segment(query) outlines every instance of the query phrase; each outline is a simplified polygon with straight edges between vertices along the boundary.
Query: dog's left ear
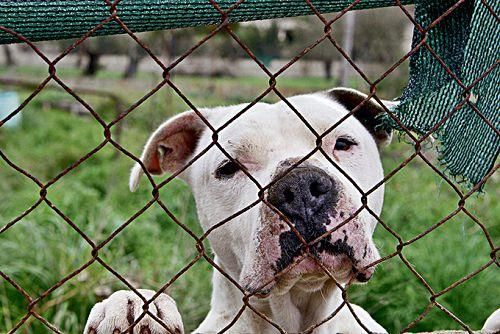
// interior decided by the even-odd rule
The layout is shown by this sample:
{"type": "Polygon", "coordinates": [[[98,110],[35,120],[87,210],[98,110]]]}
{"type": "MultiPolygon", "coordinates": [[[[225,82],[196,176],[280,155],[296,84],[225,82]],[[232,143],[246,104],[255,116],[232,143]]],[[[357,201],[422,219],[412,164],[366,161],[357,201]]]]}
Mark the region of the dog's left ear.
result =
{"type": "MultiPolygon", "coordinates": [[[[371,98],[362,105],[358,109],[353,115],[355,117],[365,126],[372,135],[379,147],[387,145],[392,140],[392,132],[378,128],[380,122],[377,116],[381,115],[385,112],[384,109],[375,99],[371,98]]],[[[347,109],[351,111],[364,101],[369,96],[354,89],[346,88],[336,88],[326,92],[328,97],[343,105],[347,109]]],[[[387,109],[396,105],[399,102],[391,101],[381,100],[387,109]]]]}
{"type": "MultiPolygon", "coordinates": [[[[164,123],[151,135],[146,144],[140,159],[148,173],[155,175],[161,175],[168,172],[174,173],[180,170],[189,160],[195,149],[203,131],[206,127],[198,115],[191,111],[186,111],[168,120],[164,123]]],[[[131,191],[135,190],[139,184],[140,178],[144,173],[144,171],[140,164],[136,163],[132,170],[130,177],[129,186],[131,191]]]]}

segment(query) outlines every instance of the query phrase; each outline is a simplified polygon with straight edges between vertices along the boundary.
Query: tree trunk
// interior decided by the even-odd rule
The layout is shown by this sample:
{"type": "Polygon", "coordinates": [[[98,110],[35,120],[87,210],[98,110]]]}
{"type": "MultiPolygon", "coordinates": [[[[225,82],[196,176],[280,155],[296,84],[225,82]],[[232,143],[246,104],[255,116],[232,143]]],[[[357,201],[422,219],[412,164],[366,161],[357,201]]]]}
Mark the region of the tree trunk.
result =
{"type": "Polygon", "coordinates": [[[124,72],[123,78],[127,79],[130,78],[134,78],[137,73],[139,66],[140,61],[142,57],[138,49],[140,47],[138,46],[132,45],[129,49],[129,61],[127,66],[124,72]]]}
{"type": "Polygon", "coordinates": [[[89,51],[87,51],[88,61],[86,69],[84,71],[84,75],[87,76],[94,76],[97,72],[99,69],[99,60],[101,56],[101,54],[95,52],[89,51]]]}
{"type": "Polygon", "coordinates": [[[130,56],[128,64],[124,72],[123,78],[125,79],[134,78],[138,70],[139,62],[140,61],[139,57],[136,57],[130,56]]]}
{"type": "Polygon", "coordinates": [[[75,67],[79,69],[83,66],[83,61],[85,54],[85,52],[83,48],[81,46],[77,51],[77,58],[75,63],[75,67]]]}
{"type": "MultiPolygon", "coordinates": [[[[345,14],[346,19],[345,22],[343,38],[343,48],[348,55],[352,58],[353,43],[355,24],[355,12],[349,12],[345,14]]],[[[348,75],[351,66],[347,60],[343,58],[341,62],[339,80],[340,86],[346,86],[348,81],[348,75]]]]}
{"type": "Polygon", "coordinates": [[[4,45],[3,47],[5,56],[5,64],[8,66],[13,66],[16,64],[14,59],[13,58],[12,53],[8,45],[4,45]]]}
{"type": "Polygon", "coordinates": [[[323,60],[324,69],[325,79],[330,80],[332,79],[332,60],[330,59],[327,59],[323,60]]]}
{"type": "Polygon", "coordinates": [[[169,58],[169,60],[174,60],[177,54],[177,35],[176,37],[175,33],[171,33],[170,38],[167,43],[166,46],[168,50],[167,51],[169,58]]]}

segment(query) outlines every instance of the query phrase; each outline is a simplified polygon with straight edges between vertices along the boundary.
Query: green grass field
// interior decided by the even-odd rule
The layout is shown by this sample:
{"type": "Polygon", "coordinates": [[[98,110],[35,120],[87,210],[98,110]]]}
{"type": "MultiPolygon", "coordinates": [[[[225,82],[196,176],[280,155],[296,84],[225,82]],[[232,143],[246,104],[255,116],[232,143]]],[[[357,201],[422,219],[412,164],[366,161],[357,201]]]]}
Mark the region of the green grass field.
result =
{"type": "MultiPolygon", "coordinates": [[[[96,243],[101,241],[149,201],[151,193],[145,181],[135,194],[128,191],[128,174],[133,161],[108,144],[49,188],[47,198],[54,204],[96,243]]],[[[0,149],[15,163],[46,183],[104,140],[103,129],[91,117],[78,117],[57,109],[51,102],[73,99],[66,94],[47,90],[38,96],[24,109],[22,127],[15,129],[0,128],[0,149]]],[[[91,247],[66,222],[43,202],[30,214],[0,236],[0,268],[35,298],[61,279],[91,259],[91,247]]],[[[153,205],[99,252],[102,259],[138,287],[158,289],[197,255],[193,239],[172,221],[158,205],[153,205]]],[[[436,292],[477,269],[490,260],[490,249],[482,231],[466,214],[460,213],[442,226],[404,249],[403,254],[436,292]]],[[[458,197],[445,182],[418,158],[389,180],[386,186],[386,199],[382,220],[407,241],[437,223],[457,207],[458,197]]],[[[426,309],[430,294],[397,256],[379,266],[374,278],[366,285],[353,287],[349,292],[350,300],[361,305],[391,333],[399,332],[426,309]]],[[[50,294],[37,305],[36,311],[66,333],[80,333],[92,305],[110,292],[125,287],[120,281],[98,264],[94,264],[50,294]]],[[[500,287],[497,268],[491,266],[475,277],[438,298],[440,303],[473,328],[479,328],[489,314],[499,307],[500,287]]],[[[267,85],[267,80],[260,78],[199,78],[178,76],[172,79],[197,106],[208,106],[249,101],[261,93],[267,85]]],[[[166,86],[128,116],[120,142],[127,150],[138,155],[151,130],[166,118],[188,107],[166,86]]],[[[187,329],[193,329],[203,318],[209,308],[211,268],[202,258],[167,290],[177,301],[187,329]]],[[[30,180],[14,171],[0,158],[0,227],[5,225],[32,205],[39,197],[39,188],[30,180]]],[[[493,177],[485,188],[485,194],[472,196],[467,202],[467,208],[487,227],[496,243],[500,237],[500,211],[498,181],[493,177]]],[[[177,218],[198,234],[202,233],[196,219],[194,202],[187,186],[176,179],[161,190],[161,198],[177,218]]],[[[6,332],[18,322],[26,312],[28,302],[5,280],[0,282],[0,333],[6,332]]],[[[133,86],[111,75],[98,78],[98,85],[117,92],[131,103],[146,93],[157,78],[143,78],[133,86]]],[[[322,79],[309,78],[293,79],[278,80],[278,87],[286,95],[328,88],[333,85],[322,79]]],[[[396,139],[382,154],[386,173],[397,167],[412,151],[412,146],[396,139]]],[[[435,307],[412,331],[460,328],[457,324],[435,307]]],[[[395,251],[398,241],[379,225],[374,237],[382,255],[395,251]]],[[[110,104],[89,96],[88,101],[105,120],[110,121],[114,116],[110,104]]],[[[397,78],[389,78],[379,87],[382,97],[394,96],[404,82],[397,78]]],[[[44,333],[49,331],[38,321],[31,317],[20,329],[19,333],[44,333]]],[[[63,79],[75,79],[70,72],[62,74],[63,79]]],[[[276,96],[268,96],[265,101],[276,101],[276,96]]],[[[23,98],[30,92],[21,91],[23,98]]],[[[25,77],[33,72],[25,70],[25,77]]]]}

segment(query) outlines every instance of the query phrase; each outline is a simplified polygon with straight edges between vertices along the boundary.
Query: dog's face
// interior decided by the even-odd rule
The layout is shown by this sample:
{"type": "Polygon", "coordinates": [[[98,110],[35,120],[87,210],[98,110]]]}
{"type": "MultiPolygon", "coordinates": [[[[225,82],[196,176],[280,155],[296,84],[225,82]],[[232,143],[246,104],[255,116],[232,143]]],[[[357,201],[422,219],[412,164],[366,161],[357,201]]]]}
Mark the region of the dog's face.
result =
{"type": "MultiPolygon", "coordinates": [[[[148,171],[153,174],[178,171],[195,156],[201,156],[180,175],[192,188],[197,205],[199,218],[204,230],[213,229],[209,235],[210,243],[223,268],[233,275],[249,291],[264,294],[276,286],[286,289],[300,281],[323,282],[328,278],[318,261],[341,283],[353,278],[359,282],[366,282],[371,276],[375,267],[364,268],[380,257],[371,238],[377,221],[368,210],[362,208],[364,202],[378,216],[383,204],[383,184],[364,199],[360,191],[366,192],[383,179],[383,172],[377,147],[390,140],[390,134],[375,129],[375,116],[383,110],[374,100],[368,100],[352,116],[345,119],[319,140],[299,117],[284,101],[274,104],[257,103],[227,126],[222,126],[237,115],[246,105],[241,105],[200,110],[214,129],[223,128],[217,132],[217,143],[239,163],[232,162],[214,142],[215,135],[194,112],[188,111],[173,118],[162,125],[150,138],[141,158],[148,171]],[[304,255],[304,242],[309,243],[309,255],[304,255]],[[296,168],[289,168],[307,156],[296,168]],[[274,276],[283,271],[287,271],[276,280],[274,276]],[[221,225],[229,217],[234,217],[221,225]]],[[[343,119],[348,112],[364,100],[366,96],[354,90],[335,89],[328,92],[291,97],[289,101],[319,136],[343,119]]],[[[130,187],[134,189],[142,172],[141,167],[137,165],[132,172],[130,187]]],[[[315,289],[322,285],[307,284],[308,289],[315,289]]]]}

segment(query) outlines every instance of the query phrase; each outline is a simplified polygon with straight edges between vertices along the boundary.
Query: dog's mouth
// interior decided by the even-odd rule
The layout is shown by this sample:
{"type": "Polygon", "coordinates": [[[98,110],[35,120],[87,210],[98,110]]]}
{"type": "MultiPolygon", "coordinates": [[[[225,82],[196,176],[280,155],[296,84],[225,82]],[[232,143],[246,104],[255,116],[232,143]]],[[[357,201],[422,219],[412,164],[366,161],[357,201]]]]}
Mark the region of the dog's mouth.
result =
{"type": "MultiPolygon", "coordinates": [[[[324,275],[335,279],[338,283],[343,284],[348,282],[361,283],[367,282],[373,276],[374,267],[365,267],[370,264],[362,259],[356,258],[356,253],[352,246],[348,244],[345,240],[338,239],[334,242],[322,240],[316,245],[310,247],[308,252],[302,247],[297,251],[288,264],[281,267],[277,267],[277,273],[294,277],[313,274],[320,275],[324,275]]],[[[368,245],[365,245],[365,249],[368,249],[368,245]]],[[[283,263],[279,261],[279,266],[283,263]]]]}
{"type": "Polygon", "coordinates": [[[274,288],[298,283],[304,280],[309,280],[313,277],[324,281],[331,279],[342,285],[349,283],[366,283],[372,276],[376,267],[372,263],[379,259],[379,255],[371,239],[362,227],[361,219],[354,219],[337,229],[333,228],[340,224],[337,219],[331,219],[330,224],[316,233],[300,230],[276,230],[276,225],[271,229],[272,224],[283,224],[273,218],[273,222],[263,224],[263,229],[259,232],[256,259],[252,267],[253,272],[242,273],[242,284],[248,292],[260,297],[268,296],[274,288]],[[327,230],[332,230],[330,234],[324,235],[327,230]],[[296,237],[298,231],[303,238],[296,237]],[[310,245],[304,245],[304,241],[310,245]]]}
{"type": "Polygon", "coordinates": [[[327,250],[323,250],[322,242],[316,247],[311,247],[307,253],[302,247],[298,249],[294,256],[291,255],[289,264],[282,264],[285,262],[280,262],[272,267],[265,279],[259,279],[259,275],[254,276],[244,284],[246,290],[250,293],[258,297],[268,297],[274,289],[285,290],[296,284],[306,283],[310,290],[318,289],[328,280],[332,279],[337,283],[341,285],[356,283],[365,283],[370,280],[375,270],[375,266],[369,266],[372,261],[360,261],[355,259],[352,252],[344,252],[350,248],[347,244],[339,243],[330,243],[326,246],[327,250]]]}

